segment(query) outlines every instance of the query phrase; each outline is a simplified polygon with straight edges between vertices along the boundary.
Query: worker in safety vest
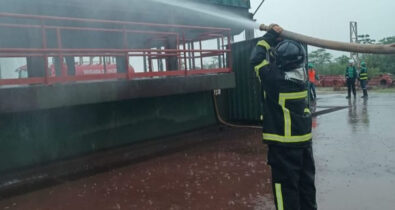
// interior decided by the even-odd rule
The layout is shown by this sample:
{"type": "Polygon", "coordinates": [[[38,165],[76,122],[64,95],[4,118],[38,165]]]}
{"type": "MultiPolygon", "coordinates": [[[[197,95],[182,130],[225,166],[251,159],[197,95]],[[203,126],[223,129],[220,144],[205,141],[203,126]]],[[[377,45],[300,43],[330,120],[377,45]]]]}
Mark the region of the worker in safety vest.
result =
{"type": "Polygon", "coordinates": [[[367,88],[368,77],[366,64],[363,60],[361,63],[361,66],[359,76],[360,84],[363,91],[363,95],[362,98],[366,98],[368,97],[367,88]]]}
{"type": "Polygon", "coordinates": [[[318,73],[317,75],[315,68],[314,70],[314,65],[311,63],[309,63],[308,66],[309,85],[309,89],[311,92],[313,98],[311,99],[314,101],[316,100],[316,96],[315,85],[316,80],[319,80],[318,73]]]}
{"type": "Polygon", "coordinates": [[[269,30],[257,44],[252,53],[250,60],[252,65],[261,84],[263,92],[262,97],[263,109],[262,113],[263,127],[263,142],[268,145],[268,163],[271,167],[272,175],[273,192],[275,200],[275,204],[278,210],[288,210],[292,209],[311,210],[317,209],[316,200],[315,175],[315,167],[312,148],[312,120],[310,111],[307,102],[307,72],[305,68],[306,62],[306,52],[303,46],[299,42],[288,40],[281,41],[278,38],[283,29],[277,25],[271,25],[269,30]]]}
{"type": "Polygon", "coordinates": [[[356,96],[355,83],[357,76],[357,74],[356,69],[352,60],[349,61],[349,65],[346,69],[345,77],[346,77],[347,86],[348,90],[348,94],[346,98],[349,99],[351,95],[351,89],[355,98],[356,96]]]}

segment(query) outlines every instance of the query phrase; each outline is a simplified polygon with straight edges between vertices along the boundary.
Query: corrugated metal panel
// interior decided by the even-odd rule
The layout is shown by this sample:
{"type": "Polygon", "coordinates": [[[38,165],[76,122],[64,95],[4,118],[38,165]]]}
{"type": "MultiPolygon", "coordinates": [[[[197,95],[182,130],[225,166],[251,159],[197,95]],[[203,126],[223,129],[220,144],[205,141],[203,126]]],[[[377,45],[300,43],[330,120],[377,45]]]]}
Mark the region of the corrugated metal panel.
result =
{"type": "Polygon", "coordinates": [[[233,6],[237,7],[250,8],[250,0],[194,0],[196,1],[207,2],[211,3],[218,4],[226,6],[233,6]]]}
{"type": "Polygon", "coordinates": [[[231,90],[227,92],[229,111],[227,118],[232,121],[255,122],[260,122],[261,106],[261,91],[259,83],[253,70],[253,67],[249,64],[249,60],[251,52],[259,39],[255,39],[237,43],[232,45],[233,69],[235,73],[236,79],[236,88],[231,90]]]}

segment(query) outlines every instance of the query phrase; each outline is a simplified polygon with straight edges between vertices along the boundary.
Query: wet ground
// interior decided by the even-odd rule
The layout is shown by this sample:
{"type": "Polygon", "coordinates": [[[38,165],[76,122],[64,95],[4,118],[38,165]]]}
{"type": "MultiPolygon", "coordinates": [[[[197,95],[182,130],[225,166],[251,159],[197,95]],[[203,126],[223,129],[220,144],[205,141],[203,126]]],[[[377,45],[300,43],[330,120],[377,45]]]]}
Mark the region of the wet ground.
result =
{"type": "MultiPolygon", "coordinates": [[[[157,157],[125,167],[40,190],[0,201],[0,209],[105,209],[240,209],[273,210],[273,203],[271,193],[270,170],[266,163],[266,151],[259,138],[260,134],[259,130],[249,129],[225,129],[212,133],[212,141],[202,144],[197,147],[157,157]]],[[[376,94],[372,93],[368,101],[359,98],[348,100],[344,98],[344,94],[330,94],[320,95],[317,105],[321,107],[350,106],[349,108],[317,117],[314,121],[314,149],[317,171],[318,206],[322,210],[345,209],[349,210],[378,209],[393,209],[395,189],[395,139],[392,134],[395,127],[395,94],[376,94]]]]}
{"type": "Polygon", "coordinates": [[[394,198],[395,190],[395,94],[383,93],[371,93],[368,101],[360,98],[346,100],[343,94],[335,94],[321,95],[318,104],[337,105],[350,105],[347,109],[320,116],[316,120],[316,127],[314,131],[314,145],[317,170],[317,183],[319,207],[323,210],[339,209],[358,210],[387,209],[394,209],[395,202],[394,198]]]}

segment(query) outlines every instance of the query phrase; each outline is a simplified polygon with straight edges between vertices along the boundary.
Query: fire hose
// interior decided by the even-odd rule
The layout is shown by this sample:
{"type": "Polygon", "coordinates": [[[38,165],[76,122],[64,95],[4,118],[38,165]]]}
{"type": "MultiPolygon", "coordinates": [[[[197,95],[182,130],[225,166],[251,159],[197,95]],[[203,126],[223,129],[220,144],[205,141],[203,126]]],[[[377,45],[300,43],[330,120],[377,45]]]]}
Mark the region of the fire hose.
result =
{"type": "MultiPolygon", "coordinates": [[[[323,48],[341,51],[360,53],[384,54],[395,54],[395,44],[379,45],[366,44],[350,43],[334,41],[321,39],[308,36],[300,34],[285,30],[283,30],[280,35],[281,37],[294,40],[310,45],[323,48]]],[[[262,31],[266,31],[270,30],[270,27],[262,23],[259,28],[262,31]]]]}
{"type": "MultiPolygon", "coordinates": [[[[280,35],[281,37],[294,40],[310,45],[323,48],[342,51],[351,52],[361,53],[384,54],[395,54],[395,44],[380,45],[364,44],[350,43],[334,41],[321,39],[308,36],[300,34],[285,30],[283,30],[280,35]]],[[[222,118],[219,112],[218,107],[216,96],[213,94],[214,105],[216,113],[217,119],[220,123],[224,125],[229,127],[246,128],[252,128],[254,129],[261,128],[260,126],[246,125],[235,124],[227,122],[222,118]]],[[[266,31],[270,30],[270,27],[262,23],[259,28],[262,31],[266,31]]]]}

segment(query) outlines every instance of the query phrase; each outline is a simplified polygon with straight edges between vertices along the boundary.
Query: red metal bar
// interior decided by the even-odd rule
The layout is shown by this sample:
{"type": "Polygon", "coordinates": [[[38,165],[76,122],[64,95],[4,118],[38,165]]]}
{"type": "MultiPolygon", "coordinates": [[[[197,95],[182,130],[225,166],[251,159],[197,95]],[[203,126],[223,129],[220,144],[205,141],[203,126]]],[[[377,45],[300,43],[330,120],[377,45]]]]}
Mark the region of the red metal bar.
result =
{"type": "Polygon", "coordinates": [[[152,61],[151,52],[148,52],[148,70],[149,72],[153,72],[153,65],[152,61]]]}
{"type": "Polygon", "coordinates": [[[219,68],[217,69],[206,69],[196,70],[188,71],[188,75],[204,74],[215,73],[227,73],[231,72],[231,69],[229,68],[219,68]]]}
{"type": "Polygon", "coordinates": [[[96,80],[115,79],[128,79],[128,77],[127,73],[116,73],[114,74],[99,74],[85,75],[81,75],[62,77],[57,77],[51,78],[51,82],[68,82],[83,81],[96,80]]]}
{"type": "Polygon", "coordinates": [[[228,41],[227,39],[228,43],[228,54],[227,52],[228,56],[228,67],[231,68],[232,66],[232,60],[231,45],[231,34],[229,30],[228,37],[228,41]]]}
{"type": "MultiPolygon", "coordinates": [[[[225,54],[228,54],[229,62],[228,67],[231,63],[230,47],[231,43],[230,34],[230,29],[225,29],[209,27],[158,24],[152,23],[141,23],[121,21],[102,20],[75,18],[55,17],[4,13],[0,13],[0,17],[9,17],[31,19],[36,19],[40,21],[41,25],[14,24],[0,23],[0,27],[29,28],[34,28],[41,29],[42,37],[42,48],[0,48],[0,57],[17,57],[36,56],[43,57],[45,65],[45,77],[41,78],[15,79],[8,80],[0,79],[0,85],[11,84],[37,84],[44,83],[48,84],[56,82],[66,82],[107,79],[127,79],[144,77],[165,76],[179,76],[193,74],[223,73],[230,72],[231,68],[203,69],[203,57],[217,56],[221,56],[225,59],[225,54]],[[102,74],[71,76],[67,75],[67,68],[64,68],[64,56],[84,57],[85,56],[93,57],[118,56],[125,56],[127,73],[102,74]],[[123,49],[64,49],[62,45],[62,32],[65,30],[90,31],[105,32],[116,32],[123,33],[123,49]],[[152,39],[159,39],[168,40],[174,35],[176,39],[176,49],[128,49],[128,34],[136,33],[156,35],[152,39]],[[199,41],[199,49],[197,50],[186,47],[187,41],[185,32],[181,31],[182,35],[182,43],[180,43],[180,34],[173,32],[154,31],[132,30],[124,27],[132,25],[137,25],[155,27],[169,27],[192,30],[202,30],[201,35],[196,41],[199,41]],[[87,27],[78,27],[45,25],[45,20],[77,21],[91,23],[100,23],[124,26],[120,29],[87,27]],[[177,55],[179,70],[174,71],[153,72],[152,59],[161,59],[177,55]],[[202,39],[209,39],[215,37],[221,37],[223,47],[224,45],[224,33],[228,33],[228,50],[204,50],[202,44],[202,39]],[[135,73],[130,67],[129,60],[130,56],[147,56],[149,61],[149,68],[150,72],[144,73],[135,73]],[[48,64],[48,57],[59,57],[62,74],[53,76],[48,64]],[[47,29],[55,29],[58,47],[56,48],[47,48],[47,29]],[[193,63],[200,57],[201,70],[193,70],[192,66],[188,72],[188,64],[187,59],[193,59],[193,63]],[[181,69],[181,60],[184,60],[185,65],[185,69],[181,69]],[[195,56],[198,52],[200,56],[195,56]]],[[[193,45],[194,39],[188,39],[193,45]]],[[[167,69],[169,69],[167,62],[167,69]]]]}
{"type": "Polygon", "coordinates": [[[184,57],[184,62],[185,72],[185,76],[187,76],[187,63],[186,54],[187,52],[186,47],[185,34],[183,31],[182,36],[183,43],[184,57]]]}
{"type": "MultiPolygon", "coordinates": [[[[64,77],[66,77],[68,73],[67,74],[67,70],[64,66],[64,64],[63,57],[64,59],[62,52],[59,55],[60,62],[60,66],[63,78],[64,77]]],[[[62,38],[61,33],[59,28],[56,29],[57,37],[58,49],[62,49],[62,38]]]]}
{"type": "MultiPolygon", "coordinates": [[[[50,74],[48,66],[48,56],[46,55],[44,55],[44,64],[45,70],[44,68],[45,76],[45,82],[46,84],[50,84],[49,78],[50,76],[50,74]]],[[[42,34],[42,48],[45,49],[47,48],[46,29],[45,31],[43,20],[39,20],[41,21],[41,26],[42,26],[41,30],[42,34]]]]}
{"type": "MultiPolygon", "coordinates": [[[[177,35],[178,33],[173,32],[169,32],[149,31],[140,30],[120,29],[101,28],[87,27],[79,27],[59,26],[50,26],[44,25],[45,30],[46,29],[58,29],[58,28],[62,30],[75,30],[88,31],[109,32],[123,32],[125,31],[129,33],[153,34],[160,35],[177,35]]],[[[40,25],[36,25],[16,24],[12,24],[0,23],[0,27],[22,28],[42,28],[42,26],[40,25]]]]}
{"type": "Polygon", "coordinates": [[[158,76],[183,76],[185,73],[185,71],[181,70],[177,70],[179,71],[174,71],[158,72],[149,72],[135,73],[135,78],[151,77],[158,76]]]}
{"type": "Polygon", "coordinates": [[[192,60],[192,69],[196,69],[195,57],[195,53],[194,49],[195,47],[194,46],[194,42],[191,42],[191,46],[192,60]]]}
{"type": "MultiPolygon", "coordinates": [[[[226,65],[225,54],[223,54],[222,57],[222,62],[224,66],[224,67],[228,67],[226,65]]],[[[221,40],[222,45],[221,49],[224,50],[225,49],[224,36],[221,37],[222,42],[221,40]]]]}
{"type": "Polygon", "coordinates": [[[43,78],[33,78],[15,79],[0,79],[0,85],[15,85],[32,84],[42,84],[46,82],[46,80],[43,76],[43,78]]]}
{"type": "MultiPolygon", "coordinates": [[[[187,50],[181,49],[179,50],[175,49],[109,49],[101,48],[79,49],[72,49],[62,48],[64,49],[50,48],[43,49],[39,48],[0,48],[0,53],[30,53],[28,52],[37,53],[52,53],[67,52],[86,53],[91,52],[112,53],[139,52],[175,52],[175,53],[180,52],[188,52],[191,50],[187,50]]],[[[232,51],[228,49],[226,50],[193,50],[196,52],[210,52],[225,53],[230,52],[232,51]]]]}
{"type": "Polygon", "coordinates": [[[178,67],[179,70],[181,70],[181,52],[179,51],[180,49],[180,38],[179,34],[177,34],[176,47],[177,51],[178,49],[177,53],[178,67]]]}
{"type": "MultiPolygon", "coordinates": [[[[200,52],[200,57],[201,65],[201,69],[205,68],[203,66],[203,59],[202,52],[200,52]]],[[[202,42],[203,41],[199,40],[199,50],[202,50],[202,42]]]]}

